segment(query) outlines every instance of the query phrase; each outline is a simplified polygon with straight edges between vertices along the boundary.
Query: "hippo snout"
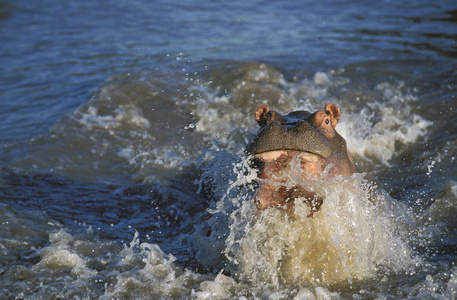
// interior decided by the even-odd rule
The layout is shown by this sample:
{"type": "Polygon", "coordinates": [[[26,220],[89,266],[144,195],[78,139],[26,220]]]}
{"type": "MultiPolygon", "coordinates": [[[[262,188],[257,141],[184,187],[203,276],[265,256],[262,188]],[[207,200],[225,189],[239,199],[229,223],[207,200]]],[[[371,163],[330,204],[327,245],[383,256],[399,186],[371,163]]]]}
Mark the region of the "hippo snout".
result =
{"type": "Polygon", "coordinates": [[[331,153],[330,143],[323,133],[314,129],[307,121],[302,120],[292,123],[282,123],[276,120],[271,122],[260,130],[248,145],[246,151],[250,154],[255,155],[267,152],[279,150],[292,150],[313,153],[325,158],[330,157],[331,153]]]}

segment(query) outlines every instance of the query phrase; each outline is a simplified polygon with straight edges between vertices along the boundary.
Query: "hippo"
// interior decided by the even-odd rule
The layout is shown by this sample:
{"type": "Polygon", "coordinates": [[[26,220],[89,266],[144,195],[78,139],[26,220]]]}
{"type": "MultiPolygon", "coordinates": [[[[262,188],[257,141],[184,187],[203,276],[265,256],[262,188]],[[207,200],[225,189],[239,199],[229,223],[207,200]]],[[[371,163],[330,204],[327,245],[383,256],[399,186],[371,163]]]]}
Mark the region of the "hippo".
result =
{"type": "Polygon", "coordinates": [[[354,163],[348,152],[345,139],[334,130],[340,118],[340,109],[335,105],[330,103],[325,105],[324,111],[319,110],[313,113],[306,111],[294,111],[284,115],[272,110],[266,105],[260,105],[255,114],[255,118],[261,128],[246,147],[246,152],[254,158],[255,164],[259,169],[259,183],[256,193],[255,200],[259,210],[275,207],[282,207],[290,212],[296,198],[301,197],[310,207],[309,218],[318,211],[323,202],[321,197],[298,186],[286,186],[287,175],[283,178],[279,175],[294,159],[300,162],[303,176],[321,176],[324,170],[329,177],[336,176],[350,177],[356,170],[354,163]]]}

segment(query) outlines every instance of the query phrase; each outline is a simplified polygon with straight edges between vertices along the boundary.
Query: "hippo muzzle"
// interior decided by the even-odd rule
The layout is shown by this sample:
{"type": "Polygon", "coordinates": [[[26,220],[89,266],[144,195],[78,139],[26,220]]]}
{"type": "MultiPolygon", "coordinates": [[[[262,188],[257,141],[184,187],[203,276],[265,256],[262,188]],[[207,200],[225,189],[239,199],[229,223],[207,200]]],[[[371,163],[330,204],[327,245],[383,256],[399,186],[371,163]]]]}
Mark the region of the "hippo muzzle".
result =
{"type": "Polygon", "coordinates": [[[330,144],[324,134],[314,128],[307,122],[303,120],[290,124],[281,124],[281,122],[276,120],[271,122],[259,131],[259,132],[248,145],[246,150],[253,155],[256,156],[262,155],[262,153],[281,150],[291,150],[307,152],[319,155],[324,158],[329,158],[331,154],[330,144]]]}
{"type": "Polygon", "coordinates": [[[312,114],[306,111],[295,111],[283,116],[275,111],[271,111],[267,105],[261,105],[254,116],[261,128],[248,145],[245,151],[259,161],[260,172],[259,176],[260,180],[256,195],[256,202],[260,210],[272,207],[282,207],[289,210],[293,207],[295,199],[302,198],[310,207],[310,216],[319,209],[323,201],[321,197],[298,186],[291,186],[287,182],[287,176],[281,176],[290,166],[291,161],[298,158],[304,177],[312,175],[320,176],[326,167],[332,165],[328,172],[329,176],[341,175],[348,178],[356,171],[352,159],[348,153],[345,140],[335,131],[340,115],[339,108],[333,104],[327,104],[324,111],[317,111],[312,114]]]}

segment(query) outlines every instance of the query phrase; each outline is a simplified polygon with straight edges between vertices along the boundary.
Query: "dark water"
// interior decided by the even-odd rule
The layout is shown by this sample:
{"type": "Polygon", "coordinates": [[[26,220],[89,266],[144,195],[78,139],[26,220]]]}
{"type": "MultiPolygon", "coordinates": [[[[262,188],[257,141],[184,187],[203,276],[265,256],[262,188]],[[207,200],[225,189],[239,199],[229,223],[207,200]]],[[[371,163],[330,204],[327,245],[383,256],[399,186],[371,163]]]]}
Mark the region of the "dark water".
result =
{"type": "Polygon", "coordinates": [[[352,1],[136,1],[0,1],[0,255],[0,299],[342,299],[456,299],[457,290],[457,59],[457,5],[452,1],[352,1]],[[290,180],[325,196],[324,205],[314,218],[307,218],[298,204],[293,221],[274,209],[257,214],[252,203],[255,174],[242,150],[257,129],[252,113],[264,102],[282,113],[297,109],[318,110],[331,101],[340,107],[342,115],[337,131],[345,137],[359,173],[350,178],[320,179],[307,183],[294,173],[290,180]]]}

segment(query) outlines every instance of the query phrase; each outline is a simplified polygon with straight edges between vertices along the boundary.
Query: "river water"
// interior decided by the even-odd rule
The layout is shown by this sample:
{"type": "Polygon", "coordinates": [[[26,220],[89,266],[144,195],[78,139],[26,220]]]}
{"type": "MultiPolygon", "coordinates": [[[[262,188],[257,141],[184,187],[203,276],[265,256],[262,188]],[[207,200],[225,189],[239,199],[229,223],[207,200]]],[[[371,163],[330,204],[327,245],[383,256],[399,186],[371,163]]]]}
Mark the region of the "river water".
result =
{"type": "Polygon", "coordinates": [[[0,7],[0,299],[430,299],[456,299],[457,288],[457,6],[454,1],[329,1],[143,1],[43,1],[1,0],[0,7]],[[298,203],[292,216],[275,209],[257,213],[253,201],[256,175],[243,151],[257,129],[253,115],[262,102],[283,113],[298,109],[315,111],[332,102],[341,108],[341,119],[336,129],[346,140],[359,172],[350,178],[318,178],[307,182],[292,172],[291,181],[324,196],[324,204],[312,219],[307,217],[306,207],[298,203]]]}

